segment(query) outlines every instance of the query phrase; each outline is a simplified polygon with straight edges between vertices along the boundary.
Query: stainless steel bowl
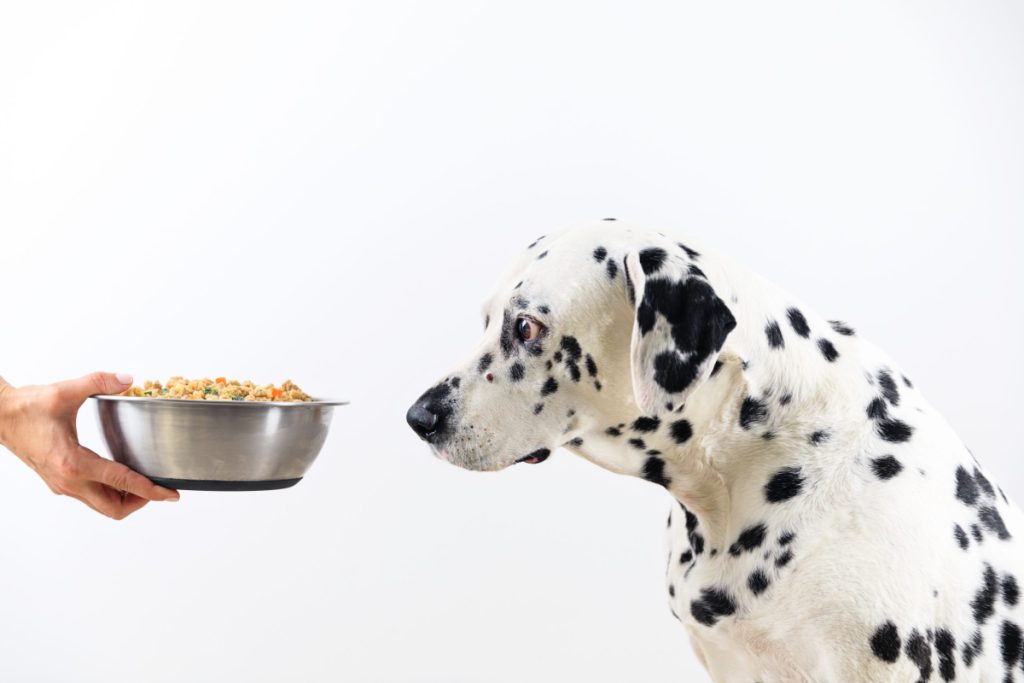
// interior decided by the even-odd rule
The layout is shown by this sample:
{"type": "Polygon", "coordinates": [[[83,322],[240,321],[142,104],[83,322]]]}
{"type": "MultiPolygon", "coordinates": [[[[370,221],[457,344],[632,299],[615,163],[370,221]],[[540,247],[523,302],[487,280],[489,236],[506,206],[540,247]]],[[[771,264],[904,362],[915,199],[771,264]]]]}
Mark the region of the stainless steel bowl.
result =
{"type": "Polygon", "coordinates": [[[319,453],[328,433],[334,407],[347,404],[339,401],[320,400],[293,403],[277,402],[213,401],[97,395],[92,397],[97,401],[100,422],[105,440],[113,458],[161,485],[179,489],[210,490],[264,490],[286,488],[298,483],[319,453]]]}

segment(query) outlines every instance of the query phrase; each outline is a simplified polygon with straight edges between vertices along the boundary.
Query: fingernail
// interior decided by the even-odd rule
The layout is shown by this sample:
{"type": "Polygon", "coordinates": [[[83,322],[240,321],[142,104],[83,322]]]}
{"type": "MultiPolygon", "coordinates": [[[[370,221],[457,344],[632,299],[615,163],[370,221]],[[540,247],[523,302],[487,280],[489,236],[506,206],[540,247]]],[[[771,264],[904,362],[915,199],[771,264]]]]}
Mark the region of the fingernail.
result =
{"type": "Polygon", "coordinates": [[[179,494],[175,493],[174,494],[164,499],[166,503],[167,502],[178,502],[180,498],[179,494]]]}
{"type": "Polygon", "coordinates": [[[118,382],[125,385],[131,385],[133,381],[133,375],[126,373],[116,373],[115,377],[118,382]]]}

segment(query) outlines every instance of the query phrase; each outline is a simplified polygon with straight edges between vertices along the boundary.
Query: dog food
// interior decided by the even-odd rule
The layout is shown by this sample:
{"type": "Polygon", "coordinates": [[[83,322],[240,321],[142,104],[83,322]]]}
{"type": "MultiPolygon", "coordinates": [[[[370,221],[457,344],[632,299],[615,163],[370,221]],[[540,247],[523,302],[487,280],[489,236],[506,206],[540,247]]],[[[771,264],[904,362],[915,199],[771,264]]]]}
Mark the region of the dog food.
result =
{"type": "Polygon", "coordinates": [[[175,376],[169,379],[165,385],[158,381],[145,381],[142,387],[134,386],[121,395],[137,397],[188,399],[193,400],[290,402],[301,402],[309,401],[313,399],[290,380],[286,380],[279,386],[272,384],[257,385],[248,380],[241,382],[220,377],[213,380],[206,378],[198,380],[175,376]]]}

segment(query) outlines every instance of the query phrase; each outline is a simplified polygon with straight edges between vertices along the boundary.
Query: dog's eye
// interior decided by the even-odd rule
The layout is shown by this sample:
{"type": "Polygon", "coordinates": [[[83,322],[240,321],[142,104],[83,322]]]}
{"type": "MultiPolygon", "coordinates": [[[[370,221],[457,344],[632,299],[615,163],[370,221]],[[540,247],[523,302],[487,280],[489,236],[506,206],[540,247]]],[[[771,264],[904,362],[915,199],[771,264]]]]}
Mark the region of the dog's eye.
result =
{"type": "Polygon", "coordinates": [[[516,333],[520,340],[524,342],[528,342],[538,339],[544,328],[537,322],[528,318],[522,317],[517,319],[516,324],[516,333]]]}

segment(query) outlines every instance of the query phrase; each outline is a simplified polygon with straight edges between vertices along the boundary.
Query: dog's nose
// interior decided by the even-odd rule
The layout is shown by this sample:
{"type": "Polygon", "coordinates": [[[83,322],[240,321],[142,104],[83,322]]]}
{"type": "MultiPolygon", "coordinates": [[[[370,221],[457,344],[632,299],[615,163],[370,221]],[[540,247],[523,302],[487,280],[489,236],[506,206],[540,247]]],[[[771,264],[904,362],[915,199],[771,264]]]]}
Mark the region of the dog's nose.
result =
{"type": "Polygon", "coordinates": [[[428,406],[423,402],[417,402],[408,410],[406,418],[409,425],[423,440],[429,440],[430,436],[435,432],[439,419],[437,414],[431,411],[428,406]]]}

